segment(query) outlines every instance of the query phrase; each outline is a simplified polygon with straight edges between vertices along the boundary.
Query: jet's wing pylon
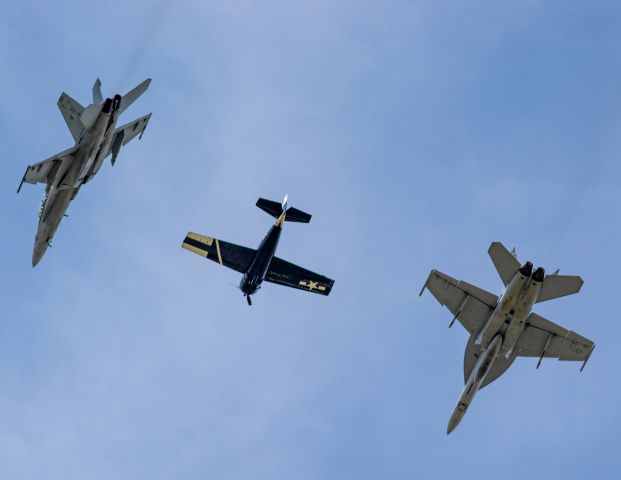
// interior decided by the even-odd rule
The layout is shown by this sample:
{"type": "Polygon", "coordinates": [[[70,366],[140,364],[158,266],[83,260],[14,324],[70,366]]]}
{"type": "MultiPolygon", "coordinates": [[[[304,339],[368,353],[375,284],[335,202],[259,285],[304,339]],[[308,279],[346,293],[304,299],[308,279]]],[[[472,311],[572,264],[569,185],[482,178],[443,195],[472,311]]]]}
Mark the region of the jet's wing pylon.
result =
{"type": "Polygon", "coordinates": [[[328,278],[300,267],[277,257],[273,257],[267,272],[265,279],[266,281],[323,295],[329,295],[335,281],[328,278]]]}
{"type": "Polygon", "coordinates": [[[183,248],[222,265],[242,273],[246,272],[250,266],[256,255],[256,250],[226,242],[221,240],[191,232],[189,231],[182,244],[183,248]]]}
{"type": "Polygon", "coordinates": [[[84,110],[84,107],[74,99],[67,94],[63,92],[60,97],[57,103],[59,109],[68,127],[75,142],[78,143],[82,132],[84,128],[84,125],[81,120],[81,116],[84,110]]]}
{"type": "Polygon", "coordinates": [[[119,115],[121,114],[146,91],[152,80],[148,78],[145,80],[129,92],[122,97],[121,102],[119,108],[119,115]]]}
{"type": "Polygon", "coordinates": [[[25,183],[35,184],[39,183],[50,184],[53,182],[57,172],[63,162],[71,160],[73,155],[77,149],[76,145],[47,159],[38,163],[28,166],[17,191],[19,193],[24,182],[25,183]]]}
{"type": "Polygon", "coordinates": [[[519,262],[514,255],[510,252],[499,242],[493,242],[489,247],[488,252],[502,281],[505,286],[509,284],[520,267],[519,262]]]}
{"type": "Polygon", "coordinates": [[[446,306],[465,328],[471,334],[479,331],[492,312],[498,301],[498,296],[465,282],[457,280],[437,270],[432,270],[421,292],[421,295],[425,288],[429,290],[441,305],[446,306]]]}
{"type": "Polygon", "coordinates": [[[141,138],[151,117],[151,112],[149,114],[116,128],[109,148],[105,156],[112,154],[112,164],[114,164],[122,146],[124,146],[137,136],[141,138]]]}
{"type": "Polygon", "coordinates": [[[586,361],[594,348],[594,342],[572,331],[566,329],[532,312],[526,322],[526,327],[519,339],[515,348],[518,356],[528,357],[555,358],[566,361],[586,361]]]}

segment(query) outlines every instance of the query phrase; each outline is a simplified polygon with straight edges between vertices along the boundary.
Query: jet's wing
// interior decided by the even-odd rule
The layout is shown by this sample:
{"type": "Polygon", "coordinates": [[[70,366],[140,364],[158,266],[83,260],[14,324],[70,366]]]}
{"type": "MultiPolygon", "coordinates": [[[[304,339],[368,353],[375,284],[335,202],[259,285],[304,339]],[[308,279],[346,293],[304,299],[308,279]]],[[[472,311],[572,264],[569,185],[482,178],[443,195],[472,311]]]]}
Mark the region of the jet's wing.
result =
{"type": "Polygon", "coordinates": [[[48,184],[52,183],[62,163],[62,162],[71,160],[72,156],[78,148],[74,146],[47,159],[38,163],[28,166],[17,191],[19,193],[24,182],[25,183],[35,184],[40,183],[48,184]]]}
{"type": "Polygon", "coordinates": [[[328,296],[335,281],[326,277],[310,271],[276,257],[273,257],[266,275],[265,280],[269,282],[303,290],[328,296]]]}
{"type": "Polygon", "coordinates": [[[594,348],[594,343],[590,340],[572,331],[566,329],[532,312],[527,321],[527,326],[520,337],[516,346],[518,356],[529,357],[552,358],[556,358],[567,361],[586,361],[594,348]]]}
{"type": "Polygon", "coordinates": [[[512,253],[507,250],[500,242],[493,242],[489,247],[488,252],[501,279],[504,285],[508,285],[520,267],[519,262],[512,253]]]}
{"type": "Polygon", "coordinates": [[[498,297],[491,293],[477,287],[466,282],[457,280],[443,273],[436,270],[432,270],[421,292],[421,296],[425,288],[429,290],[441,305],[445,305],[460,322],[469,333],[478,332],[484,323],[489,317],[497,303],[498,297]]]}
{"type": "Polygon", "coordinates": [[[137,136],[141,138],[146,128],[152,114],[151,113],[121,126],[115,129],[114,133],[109,149],[106,153],[106,157],[111,154],[113,154],[113,161],[114,161],[119,152],[121,147],[124,146],[137,136]]]}
{"type": "Polygon", "coordinates": [[[247,271],[256,255],[256,250],[237,245],[191,232],[188,233],[182,244],[183,248],[239,272],[244,273],[247,271]]]}

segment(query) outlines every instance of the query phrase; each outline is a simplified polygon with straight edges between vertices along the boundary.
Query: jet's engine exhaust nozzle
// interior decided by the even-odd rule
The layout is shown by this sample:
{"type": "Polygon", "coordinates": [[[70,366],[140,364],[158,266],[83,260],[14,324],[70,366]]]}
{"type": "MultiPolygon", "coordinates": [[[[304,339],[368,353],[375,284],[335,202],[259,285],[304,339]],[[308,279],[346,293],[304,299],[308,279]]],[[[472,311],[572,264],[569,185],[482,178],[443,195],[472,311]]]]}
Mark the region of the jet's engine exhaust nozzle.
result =
{"type": "Polygon", "coordinates": [[[538,267],[534,272],[531,277],[533,281],[540,283],[544,281],[545,276],[545,272],[544,268],[540,267],[538,267]]]}
{"type": "Polygon", "coordinates": [[[121,104],[122,96],[118,94],[116,94],[113,99],[113,101],[112,110],[115,111],[119,110],[121,104]]]}
{"type": "Polygon", "coordinates": [[[113,108],[113,100],[107,97],[102,108],[102,112],[106,114],[110,114],[112,112],[113,108]]]}
{"type": "Polygon", "coordinates": [[[523,276],[528,277],[526,278],[531,277],[533,270],[533,264],[529,261],[527,261],[524,265],[520,267],[519,271],[523,276]]]}

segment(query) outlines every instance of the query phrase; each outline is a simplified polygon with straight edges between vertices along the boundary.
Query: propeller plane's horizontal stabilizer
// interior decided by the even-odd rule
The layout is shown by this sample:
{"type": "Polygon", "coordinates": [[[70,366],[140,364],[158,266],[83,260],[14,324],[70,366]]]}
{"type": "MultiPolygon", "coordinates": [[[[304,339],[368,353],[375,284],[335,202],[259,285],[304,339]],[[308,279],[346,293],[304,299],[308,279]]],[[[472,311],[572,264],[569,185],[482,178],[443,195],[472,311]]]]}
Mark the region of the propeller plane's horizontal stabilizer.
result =
{"type": "MultiPolygon", "coordinates": [[[[285,210],[283,210],[283,204],[275,201],[259,198],[256,204],[256,206],[275,218],[279,218],[285,210]]],[[[312,215],[292,207],[286,208],[286,200],[284,203],[286,210],[285,221],[303,223],[309,223],[311,219],[312,215]]]]}

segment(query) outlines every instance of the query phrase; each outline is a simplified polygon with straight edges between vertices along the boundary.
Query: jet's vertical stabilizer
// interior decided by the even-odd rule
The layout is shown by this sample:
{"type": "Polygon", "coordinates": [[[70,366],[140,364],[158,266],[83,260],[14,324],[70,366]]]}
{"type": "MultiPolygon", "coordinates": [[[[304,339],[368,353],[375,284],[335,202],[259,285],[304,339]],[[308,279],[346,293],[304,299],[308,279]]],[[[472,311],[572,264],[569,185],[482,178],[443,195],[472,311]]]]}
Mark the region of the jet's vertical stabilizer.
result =
{"type": "Polygon", "coordinates": [[[99,78],[97,78],[92,88],[92,93],[93,103],[100,104],[103,100],[103,98],[101,90],[101,82],[99,78]]]}

